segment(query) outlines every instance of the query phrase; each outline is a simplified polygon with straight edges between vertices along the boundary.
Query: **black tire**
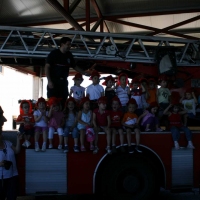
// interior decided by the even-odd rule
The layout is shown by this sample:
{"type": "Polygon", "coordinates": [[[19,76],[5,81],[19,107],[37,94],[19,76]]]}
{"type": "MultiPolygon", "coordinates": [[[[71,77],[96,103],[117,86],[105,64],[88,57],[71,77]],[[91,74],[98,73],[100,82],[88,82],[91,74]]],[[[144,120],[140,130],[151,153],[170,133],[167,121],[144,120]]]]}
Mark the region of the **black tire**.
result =
{"type": "MultiPolygon", "coordinates": [[[[132,156],[127,159],[122,159],[120,163],[113,162],[112,165],[112,170],[108,170],[106,183],[104,183],[106,186],[106,192],[108,196],[113,199],[118,200],[147,200],[151,198],[153,194],[154,195],[157,188],[155,171],[154,171],[153,167],[150,162],[148,162],[145,158],[132,156]]],[[[110,165],[109,168],[111,167],[110,165]]]]}

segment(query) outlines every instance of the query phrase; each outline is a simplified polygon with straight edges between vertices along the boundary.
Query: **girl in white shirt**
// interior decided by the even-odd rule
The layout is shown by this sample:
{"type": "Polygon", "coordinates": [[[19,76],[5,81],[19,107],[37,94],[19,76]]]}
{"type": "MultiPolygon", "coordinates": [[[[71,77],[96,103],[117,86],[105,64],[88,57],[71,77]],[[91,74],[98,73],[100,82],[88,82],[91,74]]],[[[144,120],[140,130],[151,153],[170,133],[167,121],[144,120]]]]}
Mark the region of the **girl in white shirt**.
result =
{"type": "Polygon", "coordinates": [[[72,95],[73,97],[76,101],[77,102],[79,103],[82,98],[85,97],[85,88],[80,85],[83,81],[82,74],[78,73],[74,76],[73,81],[74,79],[74,87],[73,85],[70,89],[70,96],[69,94],[70,98],[72,95]]]}
{"type": "Polygon", "coordinates": [[[48,112],[46,110],[46,102],[44,98],[42,97],[40,97],[37,102],[37,110],[34,111],[33,116],[34,114],[35,126],[35,131],[34,135],[35,143],[35,150],[36,152],[40,151],[38,140],[39,142],[39,138],[41,132],[43,134],[43,138],[42,151],[46,151],[47,134],[48,130],[48,124],[47,126],[48,118],[47,119],[48,112]]]}

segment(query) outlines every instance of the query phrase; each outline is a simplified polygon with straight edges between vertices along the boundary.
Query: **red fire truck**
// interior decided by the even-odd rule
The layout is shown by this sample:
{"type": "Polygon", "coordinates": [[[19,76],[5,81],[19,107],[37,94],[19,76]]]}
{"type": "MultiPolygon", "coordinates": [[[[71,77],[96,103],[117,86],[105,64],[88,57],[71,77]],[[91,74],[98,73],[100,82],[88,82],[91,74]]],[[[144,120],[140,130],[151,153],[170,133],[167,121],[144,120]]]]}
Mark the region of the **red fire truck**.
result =
{"type": "MultiPolygon", "coordinates": [[[[63,151],[55,149],[49,149],[45,152],[35,152],[33,144],[30,149],[22,149],[21,153],[17,155],[17,159],[20,181],[20,195],[55,194],[88,194],[93,193],[101,195],[109,195],[117,199],[147,199],[158,192],[161,187],[168,189],[190,189],[194,187],[199,187],[200,175],[200,145],[199,143],[200,135],[199,131],[193,131],[193,140],[195,148],[194,150],[186,148],[187,142],[183,134],[181,134],[180,149],[176,151],[173,147],[172,137],[170,132],[141,132],[141,147],[142,153],[135,152],[132,154],[118,152],[112,155],[107,154],[105,149],[106,145],[106,137],[104,133],[99,133],[99,153],[94,155],[89,149],[89,144],[86,152],[77,153],[73,152],[73,142],[71,138],[69,145],[71,147],[69,153],[65,154],[63,151]]],[[[57,146],[57,134],[54,135],[54,145],[57,146]]],[[[4,133],[7,137],[9,133],[16,136],[16,132],[6,133],[6,130],[4,133]]],[[[133,143],[134,146],[134,138],[133,143]]]]}
{"type": "MultiPolygon", "coordinates": [[[[42,193],[75,194],[95,193],[100,195],[106,194],[117,199],[147,199],[158,192],[161,187],[168,189],[178,189],[199,187],[200,181],[200,130],[198,124],[191,124],[193,127],[193,141],[195,148],[194,150],[186,148],[187,144],[184,134],[181,134],[180,145],[180,150],[174,150],[171,133],[166,131],[162,132],[141,132],[141,147],[142,153],[135,152],[131,155],[118,151],[116,154],[108,155],[105,150],[106,144],[106,137],[104,133],[99,134],[99,150],[98,154],[94,155],[89,151],[77,153],[73,152],[72,147],[72,138],[69,144],[71,148],[69,153],[65,154],[61,151],[56,149],[49,149],[45,152],[35,152],[32,145],[30,149],[23,150],[17,157],[18,166],[20,177],[20,195],[42,193]]],[[[199,41],[174,38],[137,36],[131,35],[98,33],[45,29],[37,29],[13,27],[0,27],[4,32],[3,38],[0,36],[1,43],[0,50],[1,61],[16,67],[16,63],[23,65],[31,64],[34,68],[36,74],[43,74],[40,66],[44,66],[44,60],[50,50],[57,47],[57,39],[63,36],[67,36],[72,38],[72,50],[78,66],[86,70],[90,70],[95,69],[103,73],[118,74],[122,72],[127,73],[130,78],[137,77],[154,78],[157,80],[160,74],[167,74],[170,82],[178,93],[181,88],[193,88],[196,95],[200,94],[200,53],[199,41]]],[[[54,141],[54,145],[57,146],[58,142],[57,134],[55,134],[54,141]]],[[[133,136],[133,146],[135,141],[133,136]]]]}

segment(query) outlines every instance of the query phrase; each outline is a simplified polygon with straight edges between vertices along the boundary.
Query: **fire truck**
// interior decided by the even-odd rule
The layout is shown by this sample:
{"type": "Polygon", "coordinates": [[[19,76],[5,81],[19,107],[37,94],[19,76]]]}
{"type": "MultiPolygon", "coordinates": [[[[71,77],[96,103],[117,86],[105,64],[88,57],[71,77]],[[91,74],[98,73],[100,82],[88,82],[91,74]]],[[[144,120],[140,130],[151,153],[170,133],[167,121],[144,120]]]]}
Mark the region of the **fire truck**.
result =
{"type": "MultiPolygon", "coordinates": [[[[160,187],[167,189],[188,189],[200,187],[200,133],[199,124],[191,123],[195,149],[188,149],[185,136],[181,133],[180,144],[181,148],[178,150],[174,149],[171,133],[167,131],[161,132],[141,132],[141,146],[142,153],[135,152],[131,155],[127,153],[121,153],[117,145],[118,153],[111,155],[107,154],[105,150],[106,144],[106,137],[104,132],[99,133],[99,150],[98,154],[93,155],[88,146],[86,152],[75,153],[72,149],[73,143],[71,137],[69,143],[70,151],[66,154],[59,150],[55,149],[49,149],[45,152],[35,152],[33,144],[29,149],[22,150],[17,159],[20,181],[20,195],[33,195],[39,193],[74,194],[85,194],[94,193],[100,195],[108,195],[116,199],[148,199],[159,191],[160,187]]],[[[127,73],[129,78],[138,77],[153,78],[158,79],[159,75],[164,74],[168,75],[169,81],[177,91],[181,88],[192,88],[196,95],[200,94],[200,41],[176,38],[154,37],[122,34],[98,33],[79,31],[60,30],[17,27],[10,27],[0,26],[0,57],[1,63],[15,67],[22,66],[28,70],[32,70],[36,76],[42,77],[45,59],[50,51],[58,47],[58,42],[61,37],[66,36],[72,38],[72,46],[71,50],[78,66],[85,70],[89,71],[95,69],[102,73],[108,73],[117,75],[123,72],[127,73]]],[[[11,135],[14,142],[17,131],[5,131],[5,136],[11,135]]],[[[54,139],[54,146],[58,146],[58,138],[55,132],[54,139]]],[[[133,146],[135,144],[134,136],[132,137],[133,146]]]]}

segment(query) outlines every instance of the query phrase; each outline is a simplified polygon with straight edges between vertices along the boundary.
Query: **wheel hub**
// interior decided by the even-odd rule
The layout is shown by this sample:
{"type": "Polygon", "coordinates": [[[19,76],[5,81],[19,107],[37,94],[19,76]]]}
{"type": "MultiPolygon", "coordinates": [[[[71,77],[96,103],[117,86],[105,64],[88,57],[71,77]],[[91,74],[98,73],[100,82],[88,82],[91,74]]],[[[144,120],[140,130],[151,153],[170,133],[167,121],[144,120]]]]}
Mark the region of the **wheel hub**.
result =
{"type": "Polygon", "coordinates": [[[130,193],[134,193],[135,192],[139,189],[140,183],[137,177],[133,175],[129,175],[125,177],[123,181],[123,186],[126,191],[130,193]]]}

